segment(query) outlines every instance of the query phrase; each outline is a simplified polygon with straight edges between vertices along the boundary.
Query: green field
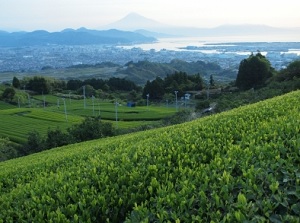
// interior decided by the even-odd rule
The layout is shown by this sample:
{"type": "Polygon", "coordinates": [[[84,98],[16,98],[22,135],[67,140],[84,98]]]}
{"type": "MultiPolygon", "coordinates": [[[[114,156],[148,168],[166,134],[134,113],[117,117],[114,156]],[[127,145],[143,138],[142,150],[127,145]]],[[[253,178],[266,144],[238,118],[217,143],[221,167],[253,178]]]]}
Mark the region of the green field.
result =
{"type": "Polygon", "coordinates": [[[49,128],[54,129],[58,127],[63,130],[65,130],[72,125],[81,122],[85,116],[100,116],[102,120],[112,122],[115,127],[120,128],[133,128],[157,122],[164,118],[175,114],[176,110],[173,108],[155,106],[127,107],[126,105],[120,104],[116,107],[114,103],[104,101],[94,100],[94,105],[92,99],[87,99],[84,108],[84,100],[65,99],[66,109],[66,114],[63,98],[50,95],[45,96],[39,95],[31,98],[30,105],[27,103],[20,104],[20,108],[0,101],[0,119],[1,123],[0,128],[0,137],[8,137],[12,141],[18,143],[23,143],[27,140],[27,136],[29,132],[36,130],[42,134],[46,134],[49,128]],[[45,108],[44,105],[44,99],[45,101],[45,108]]]}
{"type": "Polygon", "coordinates": [[[2,101],[0,101],[0,109],[3,110],[7,109],[16,108],[16,106],[6,103],[2,101]]]}
{"type": "Polygon", "coordinates": [[[105,67],[103,68],[91,67],[89,68],[72,68],[50,69],[36,71],[20,72],[1,72],[0,79],[0,81],[4,82],[5,81],[10,81],[14,78],[12,77],[16,77],[19,79],[23,79],[24,77],[43,76],[51,77],[59,79],[61,79],[61,77],[67,78],[84,79],[91,78],[96,77],[94,78],[108,79],[113,76],[123,78],[124,76],[115,74],[118,67],[105,67]]]}
{"type": "Polygon", "coordinates": [[[26,141],[28,132],[35,130],[42,134],[46,134],[48,129],[54,129],[58,127],[64,130],[73,124],[78,123],[83,119],[79,116],[75,116],[69,115],[68,118],[68,122],[67,122],[63,113],[56,113],[49,111],[40,109],[32,108],[15,108],[13,109],[0,110],[0,117],[1,123],[0,132],[0,136],[10,138],[12,142],[23,143],[26,141]]]}
{"type": "Polygon", "coordinates": [[[300,90],[289,94],[183,124],[67,146],[0,163],[0,222],[151,222],[299,222],[300,208],[300,90]]]}
{"type": "MultiPolygon", "coordinates": [[[[156,106],[151,106],[147,107],[145,106],[129,107],[124,103],[118,103],[117,108],[114,103],[107,101],[96,99],[94,101],[90,98],[86,99],[85,104],[83,99],[77,100],[67,98],[65,99],[66,109],[68,114],[84,116],[96,116],[100,115],[104,120],[116,120],[116,109],[117,109],[118,120],[129,121],[147,121],[159,120],[165,117],[173,115],[176,111],[174,107],[156,106]]],[[[62,98],[54,96],[45,96],[45,101],[49,104],[46,109],[55,112],[60,113],[64,113],[64,102],[62,98]]],[[[35,96],[33,99],[39,104],[37,106],[43,107],[43,96],[35,96]]]]}

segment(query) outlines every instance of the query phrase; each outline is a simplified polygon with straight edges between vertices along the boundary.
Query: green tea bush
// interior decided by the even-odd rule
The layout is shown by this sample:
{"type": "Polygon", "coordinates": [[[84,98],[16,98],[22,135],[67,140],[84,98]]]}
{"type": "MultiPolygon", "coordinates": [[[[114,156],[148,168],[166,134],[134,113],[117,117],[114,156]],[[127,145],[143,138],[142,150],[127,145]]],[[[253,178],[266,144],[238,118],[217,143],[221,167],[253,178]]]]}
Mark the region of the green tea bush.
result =
{"type": "Polygon", "coordinates": [[[63,147],[0,163],[0,222],[298,222],[300,213],[300,106],[300,90],[279,97],[186,123],[163,128],[103,139],[63,147]]]}

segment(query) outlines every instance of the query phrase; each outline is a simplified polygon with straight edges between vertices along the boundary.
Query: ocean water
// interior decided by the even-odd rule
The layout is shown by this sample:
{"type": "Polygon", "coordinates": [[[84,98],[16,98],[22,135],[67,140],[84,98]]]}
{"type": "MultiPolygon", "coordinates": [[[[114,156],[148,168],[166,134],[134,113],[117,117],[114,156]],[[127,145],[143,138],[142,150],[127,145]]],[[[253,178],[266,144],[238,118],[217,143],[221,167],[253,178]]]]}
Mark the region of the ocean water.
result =
{"type": "MultiPolygon", "coordinates": [[[[234,43],[242,43],[247,42],[251,43],[264,42],[279,42],[277,43],[298,42],[300,43],[300,36],[240,36],[226,36],[224,37],[188,37],[168,38],[164,38],[158,39],[158,41],[153,43],[143,44],[125,45],[119,46],[125,49],[139,48],[146,51],[151,50],[159,51],[163,50],[184,51],[187,46],[196,47],[202,47],[208,46],[210,47],[215,44],[218,44],[219,47],[232,45],[234,43]]],[[[300,55],[300,47],[298,48],[288,49],[289,52],[294,53],[300,55]]],[[[201,52],[206,53],[215,53],[215,50],[208,50],[202,49],[201,52]]]]}

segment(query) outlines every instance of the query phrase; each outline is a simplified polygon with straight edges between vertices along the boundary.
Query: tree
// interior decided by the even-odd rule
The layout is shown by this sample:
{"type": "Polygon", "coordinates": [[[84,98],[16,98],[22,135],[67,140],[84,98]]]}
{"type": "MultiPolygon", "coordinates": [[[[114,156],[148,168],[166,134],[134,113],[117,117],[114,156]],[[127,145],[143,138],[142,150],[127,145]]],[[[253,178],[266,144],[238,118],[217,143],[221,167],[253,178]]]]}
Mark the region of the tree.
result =
{"type": "Polygon", "coordinates": [[[25,150],[24,152],[25,154],[29,154],[42,151],[45,148],[44,143],[45,143],[43,138],[38,131],[34,130],[28,134],[27,143],[25,146],[25,150]]]}
{"type": "Polygon", "coordinates": [[[107,81],[108,87],[109,85],[110,90],[115,91],[119,91],[117,90],[124,91],[139,90],[138,86],[133,82],[124,78],[120,78],[112,77],[107,81]]]}
{"type": "Polygon", "coordinates": [[[16,93],[14,89],[10,87],[9,87],[5,89],[2,94],[2,98],[5,100],[12,101],[12,100],[14,97],[16,93]]]}
{"type": "Polygon", "coordinates": [[[203,89],[204,87],[204,82],[199,73],[189,76],[189,78],[194,84],[194,89],[190,89],[193,90],[194,90],[198,91],[203,89]]]}
{"type": "Polygon", "coordinates": [[[78,89],[82,86],[83,86],[83,82],[80,80],[69,80],[67,83],[67,89],[70,90],[74,90],[74,91],[78,89]]]}
{"type": "Polygon", "coordinates": [[[127,100],[132,101],[137,101],[138,99],[138,92],[137,94],[136,90],[133,90],[129,92],[128,95],[127,100]]]}
{"type": "Polygon", "coordinates": [[[211,87],[215,86],[215,82],[213,78],[213,75],[210,75],[210,87],[211,87]]]}
{"type": "Polygon", "coordinates": [[[73,137],[76,142],[80,142],[95,139],[106,137],[114,135],[114,130],[111,123],[103,122],[100,119],[100,117],[92,118],[94,117],[87,117],[82,123],[75,125],[68,129],[68,131],[71,137],[73,137]]]}
{"type": "Polygon", "coordinates": [[[83,94],[84,91],[86,97],[91,97],[96,94],[96,92],[94,88],[90,85],[85,85],[83,86],[77,90],[78,95],[79,94],[83,94]],[[86,90],[83,90],[84,89],[86,90]]]}
{"type": "Polygon", "coordinates": [[[209,108],[210,105],[209,100],[202,100],[198,102],[197,103],[195,107],[195,110],[198,111],[200,111],[206,108],[209,108]]]}
{"type": "Polygon", "coordinates": [[[94,89],[99,90],[97,89],[102,89],[103,91],[103,88],[107,81],[101,79],[91,78],[93,79],[88,79],[83,82],[84,85],[91,85],[94,89]]]}
{"type": "Polygon", "coordinates": [[[48,94],[50,91],[50,85],[49,81],[48,81],[43,77],[36,76],[29,80],[29,81],[27,86],[29,90],[30,90],[34,91],[40,94],[45,93],[43,94],[48,94]]]}
{"type": "Polygon", "coordinates": [[[150,82],[151,81],[147,81],[147,82],[144,88],[143,93],[143,98],[146,98],[148,93],[150,95],[151,99],[160,100],[162,99],[165,93],[165,90],[163,86],[163,80],[159,77],[156,78],[156,79],[150,82]]]}
{"type": "Polygon", "coordinates": [[[11,142],[10,142],[8,138],[0,138],[0,162],[3,161],[14,158],[18,156],[18,152],[17,151],[13,146],[11,142]]]}
{"type": "Polygon", "coordinates": [[[12,84],[14,88],[20,88],[20,82],[18,78],[17,77],[13,77],[13,79],[12,84]]]}
{"type": "Polygon", "coordinates": [[[296,77],[300,78],[300,60],[295,60],[297,61],[294,61],[288,65],[287,69],[292,77],[296,77]]]}
{"type": "Polygon", "coordinates": [[[284,80],[292,80],[294,78],[300,78],[300,60],[298,60],[291,62],[287,67],[287,68],[283,70],[281,75],[282,76],[284,77],[284,80]]]}
{"type": "Polygon", "coordinates": [[[47,137],[45,141],[45,147],[48,149],[62,146],[71,143],[70,136],[66,133],[62,132],[58,127],[57,129],[53,130],[48,129],[47,137]]]}
{"type": "Polygon", "coordinates": [[[241,89],[243,90],[247,90],[254,87],[259,87],[263,85],[267,79],[271,77],[272,76],[274,72],[274,68],[272,68],[270,62],[261,53],[257,53],[256,55],[251,54],[248,58],[243,60],[240,62],[239,69],[236,80],[236,86],[241,89]]]}
{"type": "Polygon", "coordinates": [[[152,100],[153,99],[159,100],[163,99],[165,94],[173,94],[174,96],[174,91],[178,91],[178,95],[179,97],[183,96],[186,91],[198,91],[202,89],[203,89],[203,81],[199,73],[194,75],[187,75],[187,73],[183,72],[175,72],[174,74],[168,75],[163,79],[159,77],[152,81],[147,81],[147,82],[143,90],[143,98],[146,98],[146,94],[150,94],[152,100]]]}
{"type": "Polygon", "coordinates": [[[51,78],[47,78],[47,80],[49,84],[50,89],[48,90],[52,89],[51,90],[51,92],[49,91],[51,93],[52,91],[61,92],[67,88],[66,86],[66,82],[62,80],[59,80],[51,78]]]}

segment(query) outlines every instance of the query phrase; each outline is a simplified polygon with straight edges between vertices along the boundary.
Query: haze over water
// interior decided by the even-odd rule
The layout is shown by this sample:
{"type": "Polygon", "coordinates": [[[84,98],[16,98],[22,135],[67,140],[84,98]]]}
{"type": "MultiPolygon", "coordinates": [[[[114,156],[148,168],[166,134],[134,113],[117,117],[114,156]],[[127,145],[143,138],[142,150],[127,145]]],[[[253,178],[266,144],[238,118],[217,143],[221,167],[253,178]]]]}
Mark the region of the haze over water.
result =
{"type": "MultiPolygon", "coordinates": [[[[146,50],[151,50],[153,49],[157,51],[162,50],[167,50],[182,51],[184,47],[191,46],[199,47],[204,46],[207,44],[219,43],[223,43],[227,45],[231,43],[244,42],[299,42],[300,38],[294,35],[292,36],[288,36],[235,36],[213,37],[187,37],[165,38],[160,38],[157,42],[144,44],[124,45],[120,46],[126,49],[139,48],[146,50]]],[[[300,49],[292,49],[300,53],[300,49]]]]}

